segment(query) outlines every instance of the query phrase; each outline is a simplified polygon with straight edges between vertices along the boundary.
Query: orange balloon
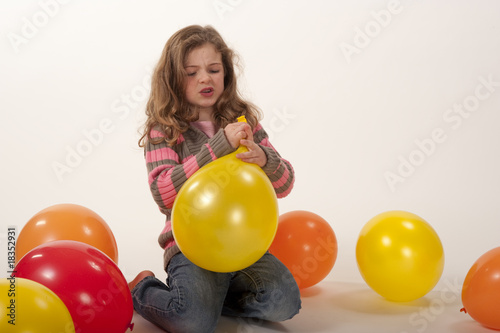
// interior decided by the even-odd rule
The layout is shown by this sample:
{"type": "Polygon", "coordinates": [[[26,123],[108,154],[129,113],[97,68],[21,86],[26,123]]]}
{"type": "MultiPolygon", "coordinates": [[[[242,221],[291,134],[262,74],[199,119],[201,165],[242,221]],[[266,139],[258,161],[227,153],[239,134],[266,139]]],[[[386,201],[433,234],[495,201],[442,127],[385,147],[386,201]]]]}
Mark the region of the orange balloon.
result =
{"type": "Polygon", "coordinates": [[[300,289],[303,289],[314,285],[321,281],[329,274],[335,263],[338,249],[337,240],[334,231],[326,220],[316,214],[305,211],[293,211],[280,215],[277,232],[269,251],[279,259],[290,271],[294,277],[300,289]]]}
{"type": "Polygon", "coordinates": [[[46,208],[34,215],[22,229],[18,237],[16,244],[16,263],[28,252],[39,245],[58,240],[73,240],[88,244],[100,250],[106,254],[117,264],[118,262],[118,253],[116,241],[110,228],[104,220],[95,212],[85,207],[74,204],[58,204],[46,208]]]}
{"type": "Polygon", "coordinates": [[[464,306],[464,310],[475,320],[486,327],[498,330],[500,329],[500,246],[485,253],[473,264],[465,278],[462,290],[462,302],[464,306]]]}

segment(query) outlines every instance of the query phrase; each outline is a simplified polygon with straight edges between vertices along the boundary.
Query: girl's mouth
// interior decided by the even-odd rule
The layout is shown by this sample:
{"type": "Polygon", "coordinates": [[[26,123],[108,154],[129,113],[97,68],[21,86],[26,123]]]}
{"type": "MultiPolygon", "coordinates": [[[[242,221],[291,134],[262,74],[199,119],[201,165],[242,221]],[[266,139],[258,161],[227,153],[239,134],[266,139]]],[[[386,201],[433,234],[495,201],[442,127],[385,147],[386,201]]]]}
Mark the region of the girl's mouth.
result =
{"type": "Polygon", "coordinates": [[[213,95],[214,91],[215,90],[211,87],[207,87],[207,88],[202,89],[200,92],[201,95],[207,97],[209,97],[213,95]]]}

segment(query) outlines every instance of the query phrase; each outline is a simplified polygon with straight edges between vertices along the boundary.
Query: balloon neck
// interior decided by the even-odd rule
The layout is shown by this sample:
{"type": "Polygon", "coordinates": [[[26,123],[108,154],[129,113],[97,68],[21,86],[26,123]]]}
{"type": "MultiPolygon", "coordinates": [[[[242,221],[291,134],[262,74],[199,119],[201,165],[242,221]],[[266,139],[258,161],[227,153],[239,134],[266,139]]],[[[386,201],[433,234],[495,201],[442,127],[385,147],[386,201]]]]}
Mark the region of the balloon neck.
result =
{"type": "Polygon", "coordinates": [[[467,314],[467,310],[464,308],[466,307],[462,308],[461,307],[460,312],[463,312],[467,314]]]}
{"type": "Polygon", "coordinates": [[[248,148],[246,146],[240,145],[234,153],[235,154],[243,153],[244,152],[248,152],[248,148]]]}
{"type": "MultiPolygon", "coordinates": [[[[244,152],[248,152],[248,148],[246,146],[240,145],[236,151],[235,150],[235,154],[243,153],[244,152]]],[[[246,117],[243,115],[237,118],[238,123],[239,122],[247,122],[246,117]]]]}

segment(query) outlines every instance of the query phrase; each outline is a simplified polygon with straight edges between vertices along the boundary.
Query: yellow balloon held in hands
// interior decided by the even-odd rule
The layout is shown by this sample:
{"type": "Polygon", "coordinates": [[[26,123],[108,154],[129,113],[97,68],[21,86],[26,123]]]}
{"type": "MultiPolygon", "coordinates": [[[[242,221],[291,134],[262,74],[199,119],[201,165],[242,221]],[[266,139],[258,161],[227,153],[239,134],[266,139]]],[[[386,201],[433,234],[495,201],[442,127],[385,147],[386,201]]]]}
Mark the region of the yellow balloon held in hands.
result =
{"type": "Polygon", "coordinates": [[[229,272],[241,270],[253,264],[265,254],[272,242],[276,233],[279,214],[276,194],[268,177],[259,166],[241,161],[235,155],[248,149],[241,145],[236,151],[211,162],[200,169],[185,182],[178,194],[172,209],[172,229],[175,240],[183,254],[193,263],[205,269],[217,272],[229,272]]]}
{"type": "Polygon", "coordinates": [[[390,301],[402,302],[415,300],[425,295],[436,285],[440,278],[444,267],[444,256],[442,244],[436,232],[427,222],[417,215],[403,211],[390,211],[378,215],[371,219],[361,230],[356,247],[356,256],[359,270],[366,283],[376,292],[390,301]]]}

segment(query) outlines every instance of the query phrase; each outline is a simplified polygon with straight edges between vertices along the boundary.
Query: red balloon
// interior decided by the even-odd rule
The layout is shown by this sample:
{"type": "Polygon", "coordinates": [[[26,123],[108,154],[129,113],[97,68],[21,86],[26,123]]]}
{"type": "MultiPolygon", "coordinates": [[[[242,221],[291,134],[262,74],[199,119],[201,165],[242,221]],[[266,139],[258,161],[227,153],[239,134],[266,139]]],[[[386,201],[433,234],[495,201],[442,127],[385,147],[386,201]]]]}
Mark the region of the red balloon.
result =
{"type": "Polygon", "coordinates": [[[338,249],[337,240],[334,231],[326,220],[316,214],[305,211],[293,211],[283,214],[279,217],[278,230],[269,251],[279,259],[290,271],[294,277],[300,289],[306,288],[314,285],[321,281],[329,274],[335,263],[338,249]]]}
{"type": "Polygon", "coordinates": [[[125,278],[115,263],[105,254],[96,248],[81,242],[64,240],[62,241],[55,241],[38,246],[26,254],[15,267],[15,276],[32,280],[45,286],[54,292],[64,303],[72,316],[76,332],[85,333],[124,333],[131,324],[133,313],[133,307],[131,295],[125,278]]]}
{"type": "Polygon", "coordinates": [[[464,306],[463,310],[469,314],[474,320],[487,327],[498,330],[500,329],[500,246],[483,254],[473,265],[468,272],[464,281],[462,292],[462,302],[464,306]]]}

